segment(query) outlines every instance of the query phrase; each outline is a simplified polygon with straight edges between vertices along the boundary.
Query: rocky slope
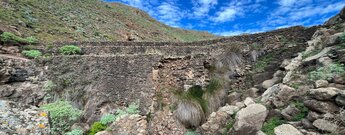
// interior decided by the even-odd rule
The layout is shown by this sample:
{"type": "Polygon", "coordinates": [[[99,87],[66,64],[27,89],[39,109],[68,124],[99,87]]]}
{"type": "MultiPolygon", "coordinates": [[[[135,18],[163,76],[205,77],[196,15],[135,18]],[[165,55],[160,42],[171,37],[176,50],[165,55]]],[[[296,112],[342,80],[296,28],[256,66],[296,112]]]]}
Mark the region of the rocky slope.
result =
{"type": "Polygon", "coordinates": [[[23,1],[11,0],[0,0],[0,30],[3,31],[13,32],[19,36],[33,36],[38,38],[42,42],[65,41],[194,41],[210,39],[215,37],[215,36],[206,32],[202,32],[173,28],[163,24],[150,17],[148,14],[140,10],[118,3],[107,3],[96,0],[51,0],[47,1],[37,0],[27,0],[23,1]]]}

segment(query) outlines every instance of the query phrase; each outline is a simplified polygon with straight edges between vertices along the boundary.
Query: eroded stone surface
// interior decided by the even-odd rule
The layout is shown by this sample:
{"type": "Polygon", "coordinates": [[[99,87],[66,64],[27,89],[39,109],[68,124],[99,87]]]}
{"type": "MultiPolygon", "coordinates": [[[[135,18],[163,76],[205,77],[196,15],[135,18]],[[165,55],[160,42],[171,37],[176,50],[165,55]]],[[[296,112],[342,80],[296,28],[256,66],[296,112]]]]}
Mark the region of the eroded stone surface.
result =
{"type": "Polygon", "coordinates": [[[0,131],[10,135],[15,134],[27,135],[31,134],[38,135],[49,135],[50,129],[48,128],[50,128],[48,120],[48,113],[33,106],[27,105],[20,103],[10,101],[0,100],[0,131]]]}

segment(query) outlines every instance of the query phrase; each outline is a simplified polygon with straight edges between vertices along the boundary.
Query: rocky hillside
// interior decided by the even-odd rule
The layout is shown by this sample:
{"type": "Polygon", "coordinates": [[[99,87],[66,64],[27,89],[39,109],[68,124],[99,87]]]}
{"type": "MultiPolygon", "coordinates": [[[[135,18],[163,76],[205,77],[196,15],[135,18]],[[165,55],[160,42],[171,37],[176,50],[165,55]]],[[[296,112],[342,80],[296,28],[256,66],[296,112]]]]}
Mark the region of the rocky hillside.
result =
{"type": "Polygon", "coordinates": [[[181,42],[56,42],[52,44],[39,44],[30,36],[19,37],[3,32],[0,37],[2,41],[0,60],[0,134],[9,135],[15,134],[92,135],[331,135],[345,135],[345,127],[345,7],[339,14],[328,21],[324,25],[306,28],[299,26],[262,33],[231,37],[212,40],[185,43],[181,42]]]}
{"type": "Polygon", "coordinates": [[[107,3],[96,0],[18,0],[0,0],[0,30],[14,33],[18,36],[22,36],[26,37],[31,36],[35,37],[42,42],[65,41],[193,41],[210,39],[215,37],[215,36],[206,32],[202,32],[173,28],[163,24],[150,17],[148,14],[138,9],[134,8],[118,3],[107,3]]]}

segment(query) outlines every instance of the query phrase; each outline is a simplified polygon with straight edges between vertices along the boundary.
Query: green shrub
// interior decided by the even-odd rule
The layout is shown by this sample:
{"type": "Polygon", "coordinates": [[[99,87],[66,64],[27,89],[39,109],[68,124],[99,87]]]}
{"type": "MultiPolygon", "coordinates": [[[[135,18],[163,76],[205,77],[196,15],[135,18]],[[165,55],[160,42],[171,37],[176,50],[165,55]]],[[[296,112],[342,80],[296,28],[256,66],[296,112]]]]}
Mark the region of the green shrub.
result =
{"type": "Polygon", "coordinates": [[[130,114],[135,114],[139,113],[139,109],[138,111],[139,105],[137,103],[133,103],[131,104],[130,104],[126,110],[127,113],[130,114]]]}
{"type": "Polygon", "coordinates": [[[107,124],[108,125],[119,120],[120,119],[129,114],[135,114],[139,113],[139,109],[138,111],[139,105],[136,103],[132,103],[125,109],[119,109],[116,111],[116,115],[112,114],[107,114],[102,116],[99,122],[95,122],[92,126],[89,132],[89,135],[93,135],[97,133],[98,132],[105,130],[107,128],[107,124]]]}
{"type": "Polygon", "coordinates": [[[38,43],[38,39],[34,38],[36,37],[31,36],[26,38],[26,42],[30,44],[34,44],[38,43]]]}
{"type": "Polygon", "coordinates": [[[66,135],[83,135],[83,130],[79,129],[75,129],[71,131],[66,133],[66,135]]]}
{"type": "Polygon", "coordinates": [[[23,51],[22,53],[25,57],[32,58],[37,58],[43,55],[42,54],[39,50],[25,50],[27,51],[23,51]]]}
{"type": "Polygon", "coordinates": [[[293,103],[298,110],[299,108],[300,112],[298,114],[293,117],[293,121],[299,121],[305,118],[308,114],[309,109],[303,104],[305,103],[300,102],[296,102],[294,103],[293,103]]]}
{"type": "Polygon", "coordinates": [[[8,32],[3,32],[0,36],[0,40],[5,43],[21,44],[34,44],[38,43],[38,40],[35,38],[31,36],[26,38],[23,38],[19,37],[12,33],[8,32]]]}
{"type": "Polygon", "coordinates": [[[272,118],[265,123],[262,128],[262,131],[268,135],[275,135],[274,130],[274,128],[280,125],[285,123],[285,121],[280,119],[276,117],[274,117],[272,118]]]}
{"type": "Polygon", "coordinates": [[[89,135],[94,135],[99,132],[104,130],[108,127],[105,125],[104,125],[100,122],[94,122],[96,123],[92,123],[94,124],[92,125],[90,130],[89,135]]]}
{"type": "Polygon", "coordinates": [[[314,71],[308,73],[308,77],[309,79],[314,81],[317,80],[324,79],[322,80],[327,80],[331,79],[334,75],[341,75],[345,73],[345,68],[343,64],[329,64],[331,65],[327,65],[323,67],[321,67],[314,71]]]}
{"type": "Polygon", "coordinates": [[[67,132],[71,125],[79,120],[81,115],[82,115],[82,111],[75,108],[67,101],[55,101],[57,102],[47,104],[40,107],[44,110],[49,111],[49,115],[51,122],[52,127],[51,130],[52,134],[59,134],[67,132]]]}
{"type": "Polygon", "coordinates": [[[105,114],[107,115],[103,115],[101,118],[100,123],[104,124],[102,125],[107,125],[112,123],[113,122],[117,119],[116,115],[110,114],[105,114]]]}
{"type": "Polygon", "coordinates": [[[62,47],[59,49],[59,52],[64,55],[69,55],[80,54],[81,52],[81,48],[77,46],[73,45],[66,45],[62,47]]]}

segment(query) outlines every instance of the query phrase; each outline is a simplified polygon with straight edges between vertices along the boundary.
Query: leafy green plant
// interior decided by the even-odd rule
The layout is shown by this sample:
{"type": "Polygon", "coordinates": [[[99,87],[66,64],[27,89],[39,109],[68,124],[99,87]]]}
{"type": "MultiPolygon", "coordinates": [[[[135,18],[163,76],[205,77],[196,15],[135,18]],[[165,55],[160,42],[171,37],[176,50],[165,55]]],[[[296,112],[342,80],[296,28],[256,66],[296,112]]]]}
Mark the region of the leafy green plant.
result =
{"type": "Polygon", "coordinates": [[[285,121],[280,119],[276,117],[274,117],[272,118],[265,123],[262,128],[262,131],[268,135],[275,135],[274,130],[274,128],[280,125],[285,123],[285,121]]]}
{"type": "Polygon", "coordinates": [[[308,114],[309,109],[303,104],[305,103],[299,102],[295,102],[293,103],[297,109],[299,109],[300,112],[295,116],[293,117],[293,121],[299,121],[305,118],[308,114]]]}
{"type": "Polygon", "coordinates": [[[81,48],[77,46],[73,45],[66,45],[62,47],[59,49],[59,52],[64,55],[69,55],[80,54],[81,52],[81,48]]]}
{"type": "Polygon", "coordinates": [[[90,135],[94,135],[99,132],[102,131],[104,131],[107,127],[108,126],[104,125],[100,122],[94,122],[96,123],[92,123],[94,124],[92,125],[89,133],[87,134],[90,135]]]}
{"type": "Polygon", "coordinates": [[[79,120],[81,115],[82,115],[82,111],[78,109],[73,107],[68,101],[55,101],[57,102],[47,104],[42,106],[41,105],[41,109],[48,111],[50,113],[49,117],[51,121],[52,128],[51,129],[52,134],[64,133],[67,132],[71,125],[79,120]]]}
{"type": "Polygon", "coordinates": [[[103,116],[102,115],[100,122],[101,123],[104,125],[106,125],[110,124],[116,120],[117,119],[116,115],[111,114],[107,114],[103,116]]]}
{"type": "Polygon", "coordinates": [[[34,44],[38,43],[38,41],[35,37],[29,36],[31,37],[23,38],[15,35],[15,34],[8,32],[3,32],[0,36],[0,40],[5,43],[21,44],[34,44]]]}
{"type": "Polygon", "coordinates": [[[319,67],[317,70],[309,72],[308,74],[308,78],[313,81],[322,79],[325,80],[331,79],[334,75],[340,75],[345,74],[345,68],[343,64],[336,64],[332,63],[334,64],[330,64],[323,67],[319,67]]]}
{"type": "Polygon", "coordinates": [[[22,53],[25,57],[32,58],[37,58],[43,55],[42,54],[39,50],[25,50],[27,51],[23,51],[22,53]]]}
{"type": "Polygon", "coordinates": [[[107,114],[102,116],[99,122],[95,122],[92,126],[89,132],[89,135],[93,135],[97,133],[98,132],[105,130],[109,124],[110,124],[117,121],[125,116],[129,114],[135,114],[139,113],[139,105],[136,103],[131,103],[127,108],[123,109],[119,109],[116,111],[116,115],[112,114],[107,114]]]}
{"type": "Polygon", "coordinates": [[[71,131],[66,133],[66,135],[83,135],[83,130],[79,129],[75,129],[71,131]]]}

